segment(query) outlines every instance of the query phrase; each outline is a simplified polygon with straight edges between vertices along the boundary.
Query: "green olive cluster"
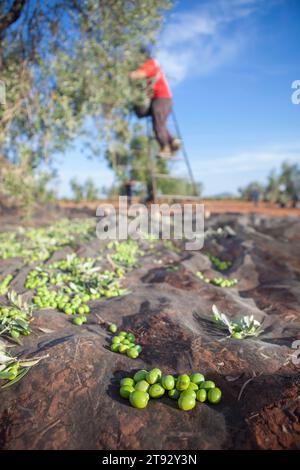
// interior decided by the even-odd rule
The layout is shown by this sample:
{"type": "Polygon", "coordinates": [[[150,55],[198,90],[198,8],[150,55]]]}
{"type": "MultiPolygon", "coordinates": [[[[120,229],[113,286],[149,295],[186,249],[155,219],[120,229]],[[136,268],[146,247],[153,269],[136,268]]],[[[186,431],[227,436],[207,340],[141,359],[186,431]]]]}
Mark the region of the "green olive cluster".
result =
{"type": "Polygon", "coordinates": [[[211,284],[222,287],[223,288],[233,287],[238,284],[238,279],[235,278],[231,279],[225,279],[221,277],[220,277],[210,280],[211,284]]]}
{"type": "Polygon", "coordinates": [[[61,291],[50,290],[46,287],[41,287],[37,289],[36,295],[32,298],[35,305],[40,308],[48,308],[57,309],[63,312],[68,315],[77,314],[85,314],[90,312],[90,307],[84,303],[90,300],[90,296],[83,294],[78,294],[71,296],[61,291]]]}
{"type": "Polygon", "coordinates": [[[149,371],[141,370],[135,373],[133,377],[126,377],[121,380],[120,385],[120,396],[129,400],[132,406],[136,408],[142,409],[147,407],[150,398],[159,398],[167,394],[170,399],[177,400],[178,406],[181,410],[188,411],[195,407],[197,401],[203,403],[207,401],[212,404],[218,404],[221,400],[222,393],[220,389],[216,387],[214,382],[210,380],[205,380],[203,374],[199,373],[194,373],[190,375],[186,374],[181,374],[176,377],[172,375],[162,375],[160,368],[155,368],[149,371]]]}
{"type": "Polygon", "coordinates": [[[202,280],[206,283],[209,283],[219,287],[226,288],[235,286],[238,282],[238,279],[234,278],[235,279],[227,279],[220,277],[215,278],[211,279],[205,277],[203,273],[199,271],[199,272],[196,273],[197,277],[202,280]]]}
{"type": "Polygon", "coordinates": [[[0,304],[0,332],[9,334],[12,338],[17,339],[20,335],[27,336],[32,332],[29,326],[29,321],[27,313],[14,306],[9,306],[0,304]]]}
{"type": "Polygon", "coordinates": [[[228,269],[232,266],[232,262],[230,261],[223,261],[221,260],[217,257],[210,254],[207,254],[209,258],[212,263],[218,270],[223,271],[227,270],[228,269]]]}
{"type": "Polygon", "coordinates": [[[120,265],[125,268],[132,268],[137,266],[138,257],[144,254],[140,249],[138,243],[135,241],[130,239],[122,242],[113,242],[108,245],[108,248],[114,248],[114,253],[108,256],[112,261],[120,266],[120,265]]]}
{"type": "MultiPolygon", "coordinates": [[[[130,332],[124,331],[120,331],[117,335],[113,336],[111,342],[111,351],[116,352],[122,354],[126,354],[130,358],[134,359],[138,358],[142,350],[142,346],[135,343],[136,339],[134,334],[130,332]]],[[[111,333],[117,333],[117,327],[115,324],[111,324],[109,328],[111,333]]]]}
{"type": "Polygon", "coordinates": [[[119,269],[118,272],[105,270],[101,272],[94,265],[97,260],[88,258],[72,258],[73,262],[66,260],[51,264],[46,268],[42,268],[38,267],[29,272],[26,279],[25,288],[34,289],[45,286],[55,286],[59,287],[63,286],[65,291],[69,293],[74,291],[89,294],[92,301],[102,296],[111,297],[119,295],[125,292],[120,287],[116,277],[121,277],[122,275],[119,269]]]}
{"type": "Polygon", "coordinates": [[[0,283],[0,296],[2,296],[6,294],[8,290],[10,284],[13,279],[13,276],[10,274],[9,273],[0,283]]]}
{"type": "Polygon", "coordinates": [[[11,386],[23,378],[31,368],[38,364],[43,358],[42,357],[38,358],[24,359],[18,353],[18,358],[10,355],[5,346],[0,344],[0,388],[5,389],[11,386]]]}
{"type": "Polygon", "coordinates": [[[16,379],[21,370],[22,369],[20,364],[17,360],[6,365],[0,372],[0,380],[7,380],[11,381],[16,379]]]}
{"type": "Polygon", "coordinates": [[[97,260],[92,258],[82,258],[73,254],[67,256],[65,259],[55,262],[44,268],[37,267],[28,273],[26,281],[25,287],[31,289],[43,286],[48,284],[58,286],[72,282],[82,283],[86,280],[91,281],[91,279],[95,279],[97,268],[95,270],[95,264],[97,260]]]}
{"type": "Polygon", "coordinates": [[[34,289],[38,287],[46,286],[49,281],[49,275],[47,271],[37,268],[28,273],[25,283],[25,287],[28,289],[34,289]]]}
{"type": "MultiPolygon", "coordinates": [[[[26,288],[37,290],[33,298],[33,303],[39,308],[48,308],[57,309],[68,315],[84,315],[90,312],[90,307],[86,304],[90,301],[99,299],[101,297],[114,297],[122,295],[128,291],[120,288],[119,282],[116,278],[122,276],[123,270],[119,269],[117,273],[114,271],[107,271],[99,272],[99,268],[95,267],[97,259],[89,258],[82,258],[75,255],[70,255],[64,259],[51,264],[45,268],[37,267],[28,273],[26,280],[26,288]]],[[[73,322],[77,325],[84,323],[86,321],[77,317],[73,322]]]]}
{"type": "Polygon", "coordinates": [[[37,261],[44,261],[50,258],[52,254],[67,245],[72,245],[77,242],[82,242],[92,240],[95,236],[95,222],[90,219],[61,219],[60,221],[50,226],[39,228],[24,229],[22,228],[16,232],[4,232],[0,234],[0,258],[5,259],[16,257],[20,257],[30,262],[37,261]]]}

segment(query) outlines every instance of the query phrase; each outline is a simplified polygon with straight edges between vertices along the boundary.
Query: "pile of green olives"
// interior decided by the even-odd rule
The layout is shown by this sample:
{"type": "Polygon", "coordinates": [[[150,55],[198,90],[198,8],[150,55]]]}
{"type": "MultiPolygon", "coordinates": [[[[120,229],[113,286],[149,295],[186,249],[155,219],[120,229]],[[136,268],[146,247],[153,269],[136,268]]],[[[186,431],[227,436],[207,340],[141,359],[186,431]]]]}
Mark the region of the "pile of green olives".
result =
{"type": "Polygon", "coordinates": [[[112,337],[111,344],[111,351],[116,352],[122,354],[126,354],[130,358],[134,359],[138,358],[142,350],[142,345],[136,344],[136,340],[135,335],[131,332],[123,331],[117,332],[117,327],[114,323],[109,326],[109,331],[114,334],[116,334],[112,337]]]}
{"type": "Polygon", "coordinates": [[[173,400],[177,400],[178,406],[181,410],[188,411],[195,408],[197,401],[202,403],[207,402],[211,404],[216,404],[220,403],[222,395],[220,388],[216,387],[214,382],[210,380],[206,380],[203,374],[197,372],[190,375],[186,374],[181,374],[176,377],[172,375],[162,375],[160,368],[155,368],[149,371],[143,369],[135,373],[133,377],[125,377],[120,382],[120,389],[119,393],[122,398],[128,399],[133,407],[141,409],[146,408],[150,399],[156,399],[166,395],[173,400]]]}
{"type": "Polygon", "coordinates": [[[79,314],[82,315],[90,313],[90,307],[84,302],[88,302],[90,300],[90,296],[83,294],[79,294],[71,295],[61,291],[49,290],[46,286],[38,288],[36,294],[33,299],[35,305],[40,308],[48,308],[57,309],[64,312],[67,315],[79,314]]]}
{"type": "Polygon", "coordinates": [[[216,277],[211,279],[204,276],[204,274],[200,271],[199,270],[196,274],[198,278],[202,280],[206,283],[209,283],[214,285],[220,287],[224,288],[233,287],[238,284],[238,279],[234,278],[232,279],[228,279],[221,277],[216,277]]]}

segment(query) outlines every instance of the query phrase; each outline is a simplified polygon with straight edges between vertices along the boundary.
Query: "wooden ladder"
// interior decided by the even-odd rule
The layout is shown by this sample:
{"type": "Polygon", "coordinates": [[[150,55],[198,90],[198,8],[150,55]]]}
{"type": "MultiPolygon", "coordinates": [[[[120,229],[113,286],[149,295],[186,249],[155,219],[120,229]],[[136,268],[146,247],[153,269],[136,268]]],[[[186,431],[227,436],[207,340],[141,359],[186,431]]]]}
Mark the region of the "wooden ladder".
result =
{"type": "Polygon", "coordinates": [[[171,173],[171,168],[168,168],[170,173],[168,174],[157,172],[156,159],[157,157],[154,143],[156,140],[153,134],[151,123],[151,117],[147,119],[148,155],[149,153],[149,168],[151,176],[151,186],[148,190],[149,197],[154,203],[163,200],[172,200],[176,201],[189,200],[198,201],[200,197],[194,177],[191,165],[189,160],[187,151],[180,130],[176,116],[173,110],[172,117],[174,122],[176,134],[181,142],[181,150],[179,150],[179,156],[167,161],[171,165],[179,161],[183,161],[184,162],[188,172],[188,178],[190,182],[192,190],[192,195],[164,194],[158,194],[158,180],[163,179],[168,180],[174,179],[181,180],[184,178],[177,176],[173,176],[171,173]]]}

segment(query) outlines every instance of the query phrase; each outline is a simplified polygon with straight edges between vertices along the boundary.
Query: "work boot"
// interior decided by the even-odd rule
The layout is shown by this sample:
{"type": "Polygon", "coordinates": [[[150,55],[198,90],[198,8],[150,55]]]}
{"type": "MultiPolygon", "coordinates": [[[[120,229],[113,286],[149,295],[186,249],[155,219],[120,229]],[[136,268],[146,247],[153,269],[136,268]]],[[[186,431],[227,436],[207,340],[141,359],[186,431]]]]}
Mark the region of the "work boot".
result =
{"type": "Polygon", "coordinates": [[[164,159],[168,159],[172,158],[172,152],[170,146],[166,145],[168,146],[163,147],[160,152],[159,151],[158,157],[164,159]]]}
{"type": "Polygon", "coordinates": [[[182,145],[181,141],[179,140],[181,139],[175,138],[174,138],[171,143],[171,148],[172,152],[176,152],[179,151],[182,145]]]}

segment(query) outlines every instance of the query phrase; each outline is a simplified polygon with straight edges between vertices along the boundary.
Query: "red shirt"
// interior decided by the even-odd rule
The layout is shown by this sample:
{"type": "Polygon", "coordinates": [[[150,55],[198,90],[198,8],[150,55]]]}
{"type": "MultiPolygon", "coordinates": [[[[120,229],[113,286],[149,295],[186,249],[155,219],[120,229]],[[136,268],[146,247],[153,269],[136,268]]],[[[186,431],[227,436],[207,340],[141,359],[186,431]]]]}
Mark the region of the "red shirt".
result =
{"type": "Polygon", "coordinates": [[[138,70],[146,73],[147,78],[151,79],[153,90],[153,98],[172,98],[171,90],[170,89],[167,80],[158,63],[155,59],[150,59],[141,66],[138,70]]]}

